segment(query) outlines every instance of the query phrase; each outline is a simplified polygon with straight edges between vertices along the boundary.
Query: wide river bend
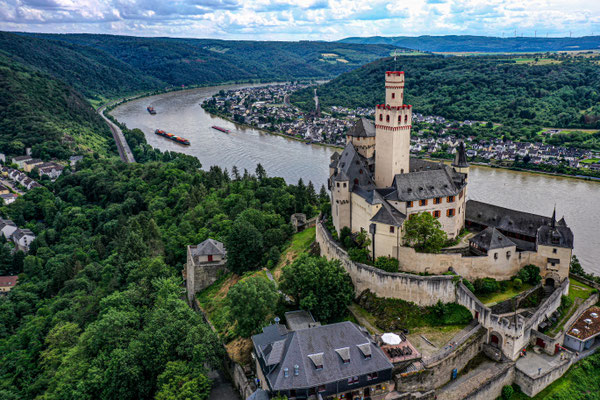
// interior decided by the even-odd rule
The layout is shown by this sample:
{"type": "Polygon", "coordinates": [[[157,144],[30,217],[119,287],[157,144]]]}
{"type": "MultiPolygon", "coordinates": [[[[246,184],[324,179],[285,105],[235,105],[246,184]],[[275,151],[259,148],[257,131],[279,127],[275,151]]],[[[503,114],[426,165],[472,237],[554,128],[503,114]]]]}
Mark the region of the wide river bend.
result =
{"type": "MultiPolygon", "coordinates": [[[[253,172],[257,163],[261,163],[270,176],[281,176],[289,183],[296,183],[301,177],[305,183],[312,181],[317,190],[327,181],[329,158],[334,149],[315,145],[309,145],[283,137],[264,133],[255,129],[241,128],[230,122],[206,113],[200,106],[201,102],[218,91],[250,86],[246,84],[202,88],[168,93],[131,101],[121,105],[111,112],[114,117],[131,128],[138,128],[143,131],[149,144],[158,149],[180,152],[196,156],[207,170],[212,165],[218,165],[229,170],[235,165],[242,173],[244,169],[253,172]],[[190,140],[191,146],[183,146],[154,134],[156,128],[165,130],[190,140]],[[212,125],[222,126],[230,130],[229,134],[212,129],[212,125]],[[150,115],[145,109],[150,104],[157,110],[157,115],[150,115]]],[[[470,173],[469,198],[529,212],[550,216],[555,205],[558,218],[564,216],[575,235],[575,253],[587,271],[600,275],[600,183],[540,174],[527,173],[473,166],[470,173]]]]}

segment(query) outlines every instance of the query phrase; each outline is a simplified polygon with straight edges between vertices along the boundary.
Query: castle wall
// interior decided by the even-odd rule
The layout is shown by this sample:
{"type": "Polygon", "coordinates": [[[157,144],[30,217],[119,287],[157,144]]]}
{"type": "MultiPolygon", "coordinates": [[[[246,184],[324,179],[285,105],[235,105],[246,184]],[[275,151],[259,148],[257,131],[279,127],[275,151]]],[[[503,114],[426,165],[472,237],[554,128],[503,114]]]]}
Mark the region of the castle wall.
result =
{"type": "Polygon", "coordinates": [[[377,296],[389,298],[400,298],[407,301],[411,301],[423,306],[435,305],[439,299],[444,303],[455,302],[456,298],[453,276],[421,276],[403,273],[389,273],[370,266],[351,261],[345,251],[335,243],[322,223],[318,223],[316,231],[316,241],[320,245],[321,255],[329,259],[335,259],[339,260],[352,279],[357,295],[369,288],[377,296]]]}
{"type": "Polygon", "coordinates": [[[564,359],[557,367],[538,376],[530,376],[516,367],[514,383],[520,386],[522,392],[531,397],[533,397],[564,374],[568,370],[571,365],[571,359],[564,359]]]}
{"type": "Polygon", "coordinates": [[[189,303],[192,304],[195,294],[199,291],[209,286],[217,280],[222,273],[226,273],[228,270],[226,265],[226,261],[223,257],[214,255],[214,262],[208,262],[208,257],[206,256],[193,258],[190,250],[190,246],[188,246],[187,255],[187,261],[185,266],[186,270],[186,289],[189,303]]]}
{"type": "Polygon", "coordinates": [[[333,182],[331,190],[332,192],[332,213],[334,226],[339,234],[343,227],[352,227],[352,221],[351,194],[348,186],[349,182],[345,181],[343,182],[333,182]]]}
{"type": "Polygon", "coordinates": [[[484,382],[475,390],[469,393],[465,396],[464,400],[487,400],[500,398],[502,392],[502,388],[506,385],[510,385],[513,383],[515,376],[515,368],[513,363],[506,363],[498,373],[491,378],[484,382]]]}

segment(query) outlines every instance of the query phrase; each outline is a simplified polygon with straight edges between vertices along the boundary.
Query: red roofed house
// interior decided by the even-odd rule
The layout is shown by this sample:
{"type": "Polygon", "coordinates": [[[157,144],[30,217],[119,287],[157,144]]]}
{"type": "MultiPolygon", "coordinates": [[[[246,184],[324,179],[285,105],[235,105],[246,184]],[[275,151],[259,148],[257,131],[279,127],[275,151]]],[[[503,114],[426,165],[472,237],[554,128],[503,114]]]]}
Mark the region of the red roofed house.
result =
{"type": "Polygon", "coordinates": [[[0,276],[0,295],[8,292],[16,285],[18,280],[18,276],[0,276]]]}

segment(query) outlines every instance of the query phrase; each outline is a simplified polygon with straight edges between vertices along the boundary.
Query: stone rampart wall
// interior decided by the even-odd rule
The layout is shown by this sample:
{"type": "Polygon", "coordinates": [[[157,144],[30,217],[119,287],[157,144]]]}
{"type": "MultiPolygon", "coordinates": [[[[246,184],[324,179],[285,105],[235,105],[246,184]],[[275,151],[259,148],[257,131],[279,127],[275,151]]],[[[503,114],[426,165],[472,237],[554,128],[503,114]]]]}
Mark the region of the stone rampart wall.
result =
{"type": "Polygon", "coordinates": [[[514,382],[519,385],[523,393],[527,394],[528,396],[533,397],[557,379],[561,377],[569,368],[571,364],[571,359],[564,359],[557,367],[538,376],[531,377],[517,367],[515,373],[515,377],[514,382]]]}
{"type": "Polygon", "coordinates": [[[316,232],[316,240],[320,247],[321,255],[329,259],[335,259],[339,260],[352,279],[357,295],[368,289],[379,297],[392,298],[398,298],[416,303],[422,306],[435,305],[439,300],[445,303],[456,302],[454,276],[422,276],[404,273],[389,273],[364,264],[357,263],[349,259],[347,252],[336,243],[322,223],[317,223],[316,232]]]}
{"type": "Polygon", "coordinates": [[[467,400],[487,400],[500,398],[502,389],[505,385],[511,385],[513,382],[515,374],[515,368],[513,363],[506,363],[500,372],[484,383],[474,391],[468,394],[464,399],[467,400]]]}

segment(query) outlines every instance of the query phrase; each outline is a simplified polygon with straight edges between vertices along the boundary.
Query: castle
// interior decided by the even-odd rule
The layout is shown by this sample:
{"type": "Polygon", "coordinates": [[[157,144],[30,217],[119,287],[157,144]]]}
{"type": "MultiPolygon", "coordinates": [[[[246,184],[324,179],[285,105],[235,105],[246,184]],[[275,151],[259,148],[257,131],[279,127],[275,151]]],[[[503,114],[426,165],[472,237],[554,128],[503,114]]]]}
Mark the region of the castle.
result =
{"type": "Polygon", "coordinates": [[[469,169],[464,144],[460,143],[454,160],[451,165],[410,158],[410,138],[412,125],[412,106],[404,104],[404,73],[400,71],[388,71],[385,75],[385,104],[376,105],[375,122],[362,117],[347,133],[347,143],[341,154],[335,152],[331,158],[329,186],[331,193],[331,213],[334,226],[339,235],[342,228],[349,227],[352,232],[368,231],[371,238],[370,250],[375,258],[382,256],[394,257],[399,260],[401,270],[420,273],[441,274],[451,269],[467,279],[490,277],[503,280],[515,275],[526,264],[534,264],[540,267],[542,276],[553,286],[563,281],[568,275],[573,245],[573,235],[563,219],[557,221],[554,213],[552,218],[509,209],[467,199],[469,169]],[[440,222],[441,227],[450,239],[457,238],[465,227],[478,234],[470,238],[469,245],[458,251],[430,254],[418,253],[403,244],[404,222],[415,214],[428,212],[440,222]]]}

